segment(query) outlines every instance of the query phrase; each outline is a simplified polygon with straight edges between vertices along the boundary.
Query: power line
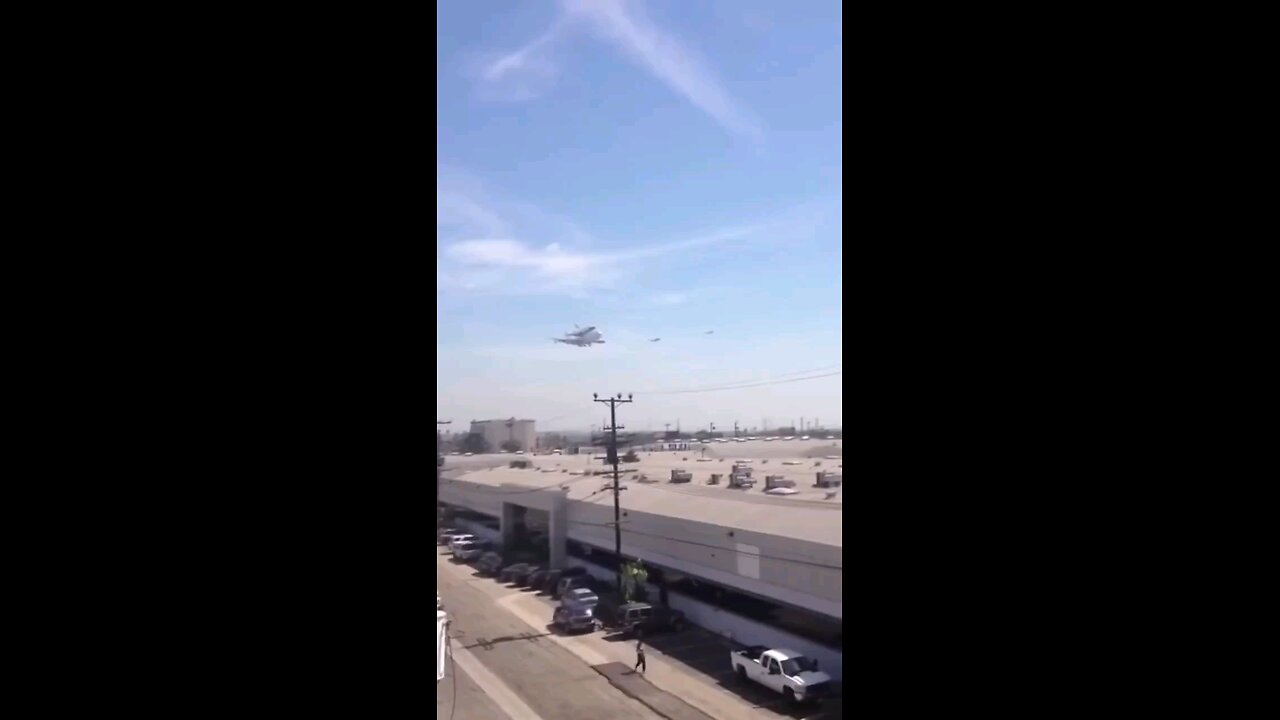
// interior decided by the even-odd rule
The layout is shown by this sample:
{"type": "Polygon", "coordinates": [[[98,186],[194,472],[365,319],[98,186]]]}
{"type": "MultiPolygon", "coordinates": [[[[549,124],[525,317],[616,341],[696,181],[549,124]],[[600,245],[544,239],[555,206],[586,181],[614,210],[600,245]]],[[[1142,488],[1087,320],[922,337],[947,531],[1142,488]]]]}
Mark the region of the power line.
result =
{"type": "Polygon", "coordinates": [[[740,384],[733,386],[713,387],[690,389],[675,389],[675,391],[649,393],[649,395],[682,395],[693,392],[710,392],[723,391],[723,389],[742,389],[752,387],[777,386],[777,384],[798,383],[804,380],[816,380],[820,378],[827,378],[843,374],[845,370],[836,370],[836,373],[826,373],[818,375],[811,375],[805,378],[793,378],[786,380],[764,380],[764,382],[740,384]]]}
{"type": "MultiPolygon", "coordinates": [[[[829,570],[840,570],[842,574],[846,570],[839,565],[828,565],[823,562],[815,562],[808,560],[797,560],[792,557],[779,557],[775,555],[766,555],[762,552],[746,552],[730,547],[725,547],[720,544],[711,544],[666,536],[656,536],[652,533],[647,533],[627,528],[626,532],[646,537],[662,539],[666,541],[679,542],[726,552],[736,552],[753,557],[761,557],[765,560],[776,560],[780,562],[793,562],[797,565],[806,565],[829,570]]],[[[612,527],[612,523],[587,523],[581,520],[569,520],[570,525],[587,525],[592,528],[605,528],[612,527]]]]}
{"type": "MultiPolygon", "coordinates": [[[[842,367],[842,363],[836,363],[836,364],[803,370],[784,373],[754,380],[745,380],[714,384],[705,387],[718,387],[722,385],[735,385],[741,383],[746,383],[766,381],[789,377],[838,369],[842,367]]],[[[701,388],[699,387],[684,390],[670,391],[645,391],[651,394],[674,392],[682,392],[688,390],[696,390],[701,388]]]]}
{"type": "Polygon", "coordinates": [[[825,370],[831,368],[837,368],[841,365],[828,365],[827,368],[816,368],[812,370],[803,370],[799,373],[787,373],[771,379],[763,380],[744,380],[744,382],[721,384],[717,386],[700,387],[681,389],[667,389],[667,391],[655,391],[642,393],[638,395],[684,395],[691,392],[715,392],[724,389],[737,389],[755,387],[771,386],[771,384],[794,383],[804,380],[814,380],[820,378],[828,378],[845,372],[837,369],[835,373],[827,373],[801,378],[779,379],[792,375],[807,373],[816,373],[820,370],[825,370]]]}

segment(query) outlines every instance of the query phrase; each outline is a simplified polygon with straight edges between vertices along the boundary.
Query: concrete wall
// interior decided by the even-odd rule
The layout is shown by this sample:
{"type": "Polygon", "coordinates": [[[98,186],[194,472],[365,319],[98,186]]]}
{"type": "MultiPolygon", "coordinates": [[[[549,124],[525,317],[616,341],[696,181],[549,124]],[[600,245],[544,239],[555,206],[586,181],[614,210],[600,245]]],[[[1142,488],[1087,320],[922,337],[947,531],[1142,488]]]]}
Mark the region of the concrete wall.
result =
{"type": "MultiPolygon", "coordinates": [[[[689,622],[732,641],[744,645],[764,645],[774,648],[785,648],[802,653],[818,660],[820,669],[828,673],[836,681],[842,681],[842,652],[790,633],[776,627],[749,619],[674,591],[668,591],[668,602],[671,607],[684,613],[689,622]]],[[[575,557],[568,557],[568,567],[579,566],[585,568],[590,575],[604,582],[615,583],[615,575],[605,568],[575,557]]],[[[659,587],[647,582],[646,589],[649,598],[659,598],[659,587]]],[[[729,661],[726,654],[725,662],[727,668],[729,661]]]]}
{"type": "Polygon", "coordinates": [[[773,648],[784,648],[796,651],[819,660],[819,668],[838,681],[842,679],[842,652],[790,633],[776,627],[755,621],[675,592],[668,592],[669,603],[672,608],[682,611],[691,623],[744,645],[763,645],[773,648]]]}
{"type": "Polygon", "coordinates": [[[476,489],[469,483],[445,479],[440,482],[438,489],[438,498],[440,502],[465,508],[497,518],[501,517],[503,499],[497,490],[489,489],[476,489]]]}
{"type": "Polygon", "coordinates": [[[478,523],[465,519],[458,518],[454,521],[453,525],[482,539],[491,541],[497,544],[501,544],[502,538],[502,534],[500,530],[496,530],[478,523]]]}
{"type": "MultiPolygon", "coordinates": [[[[731,538],[722,526],[628,510],[623,520],[622,544],[624,553],[776,601],[842,619],[842,548],[737,530],[731,538]]],[[[569,506],[568,537],[600,547],[613,547],[613,529],[604,525],[613,521],[612,507],[572,501],[569,506]]]]}
{"type": "MultiPolygon", "coordinates": [[[[712,522],[698,522],[630,510],[623,517],[622,545],[624,553],[778,602],[842,620],[842,548],[738,529],[729,530],[712,522]]],[[[550,512],[553,503],[564,499],[560,491],[529,492],[523,486],[499,487],[479,486],[459,480],[440,483],[440,501],[502,518],[504,501],[550,512]]],[[[564,522],[567,538],[610,549],[614,544],[612,503],[598,504],[567,500],[564,522]]]]}

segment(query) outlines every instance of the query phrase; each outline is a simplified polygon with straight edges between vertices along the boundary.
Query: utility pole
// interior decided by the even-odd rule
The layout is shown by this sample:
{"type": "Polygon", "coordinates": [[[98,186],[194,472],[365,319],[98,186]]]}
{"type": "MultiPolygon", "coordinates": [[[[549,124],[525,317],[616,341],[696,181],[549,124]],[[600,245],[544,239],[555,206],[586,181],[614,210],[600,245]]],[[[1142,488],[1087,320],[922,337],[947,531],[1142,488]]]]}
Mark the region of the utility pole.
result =
{"type": "Polygon", "coordinates": [[[734,424],[734,437],[737,438],[739,433],[739,423],[735,419],[734,424]]]}
{"type": "Polygon", "coordinates": [[[617,567],[617,589],[620,596],[622,595],[622,569],[620,508],[619,461],[617,443],[617,429],[625,429],[617,425],[616,418],[616,404],[632,402],[630,393],[626,400],[622,400],[622,394],[618,393],[616,398],[599,399],[598,394],[593,393],[593,401],[610,405],[610,427],[606,428],[611,432],[611,440],[607,457],[613,468],[613,483],[615,543],[615,559],[617,567]]]}

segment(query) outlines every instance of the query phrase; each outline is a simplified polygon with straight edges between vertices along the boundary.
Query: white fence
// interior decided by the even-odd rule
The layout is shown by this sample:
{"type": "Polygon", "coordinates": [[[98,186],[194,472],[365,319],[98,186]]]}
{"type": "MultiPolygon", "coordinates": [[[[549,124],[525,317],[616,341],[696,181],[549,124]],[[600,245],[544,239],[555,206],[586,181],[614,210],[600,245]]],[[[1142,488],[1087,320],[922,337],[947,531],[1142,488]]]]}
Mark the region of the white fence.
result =
{"type": "Polygon", "coordinates": [[[448,622],[446,612],[437,610],[437,680],[438,682],[444,678],[446,673],[446,653],[448,646],[447,636],[448,622]]]}

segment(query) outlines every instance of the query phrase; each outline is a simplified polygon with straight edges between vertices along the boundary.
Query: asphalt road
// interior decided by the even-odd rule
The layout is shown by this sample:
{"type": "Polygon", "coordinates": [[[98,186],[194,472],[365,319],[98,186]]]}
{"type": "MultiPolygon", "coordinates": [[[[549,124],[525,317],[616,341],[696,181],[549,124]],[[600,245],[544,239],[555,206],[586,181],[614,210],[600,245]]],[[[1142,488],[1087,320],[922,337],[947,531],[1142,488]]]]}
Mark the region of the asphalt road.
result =
{"type": "Polygon", "coordinates": [[[447,676],[437,684],[436,720],[516,720],[499,708],[469,675],[462,669],[451,662],[447,676]]]}
{"type": "MultiPolygon", "coordinates": [[[[616,688],[572,653],[546,638],[549,630],[535,631],[504,608],[497,606],[491,597],[472,586],[476,582],[493,582],[478,578],[468,580],[437,572],[438,588],[451,618],[451,635],[455,647],[467,652],[543,720],[660,720],[660,716],[616,688]]],[[[440,701],[452,679],[447,677],[437,685],[437,720],[448,720],[449,705],[440,701]]],[[[463,705],[473,695],[463,689],[464,679],[459,675],[458,707],[454,720],[462,720],[463,705]]],[[[481,707],[467,707],[470,717],[505,717],[501,714],[485,716],[481,707]]],[[[448,672],[458,672],[455,662],[448,672]]]]}

